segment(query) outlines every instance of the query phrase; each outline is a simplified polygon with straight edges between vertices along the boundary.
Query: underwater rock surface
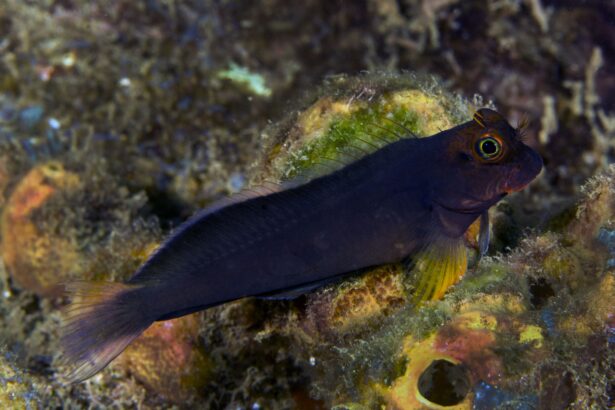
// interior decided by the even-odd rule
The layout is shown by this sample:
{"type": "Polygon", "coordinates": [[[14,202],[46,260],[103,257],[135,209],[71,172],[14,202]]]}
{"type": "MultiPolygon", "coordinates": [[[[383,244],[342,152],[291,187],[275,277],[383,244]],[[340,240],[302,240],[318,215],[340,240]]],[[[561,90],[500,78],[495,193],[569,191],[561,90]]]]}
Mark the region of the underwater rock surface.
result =
{"type": "Polygon", "coordinates": [[[185,403],[195,396],[199,397],[211,374],[209,359],[198,343],[199,322],[195,314],[188,316],[154,324],[132,343],[118,358],[114,365],[124,370],[132,375],[149,389],[157,392],[170,401],[177,403],[185,403]]]}
{"type": "MultiPolygon", "coordinates": [[[[0,250],[0,407],[15,408],[168,408],[437,408],[606,408],[613,405],[615,322],[614,302],[615,228],[612,223],[614,136],[613,115],[613,5],[608,2],[371,0],[345,3],[311,0],[293,4],[279,0],[243,5],[214,1],[110,1],[32,2],[2,0],[0,7],[0,196],[2,244],[0,250]],[[545,158],[545,173],[535,184],[492,210],[493,238],[490,254],[442,299],[416,310],[406,302],[413,289],[400,264],[381,267],[293,301],[239,301],[195,315],[169,327],[159,324],[110,368],[80,386],[63,385],[57,343],[61,309],[66,303],[55,284],[76,278],[122,280],[130,276],[161,238],[198,209],[249,184],[314,175],[336,168],[330,161],[358,156],[372,144],[410,131],[424,137],[472,116],[472,110],[492,100],[514,126],[525,113],[531,120],[525,137],[545,158]],[[442,89],[485,95],[467,102],[442,89]],[[359,77],[332,74],[371,71],[359,77]]],[[[468,245],[476,247],[476,233],[468,233],[468,245]]]]}
{"type": "MultiPolygon", "coordinates": [[[[230,394],[259,406],[306,403],[344,408],[388,408],[403,409],[448,407],[462,409],[510,406],[517,408],[547,407],[556,395],[561,406],[600,406],[608,402],[613,356],[610,348],[615,301],[615,276],[609,261],[613,259],[612,221],[615,208],[615,166],[585,184],[583,197],[570,211],[554,218],[546,232],[528,234],[510,254],[484,259],[441,299],[416,307],[411,301],[414,283],[403,264],[381,266],[288,302],[240,301],[172,321],[157,323],[137,340],[110,368],[74,390],[57,390],[51,397],[46,390],[46,400],[87,400],[119,390],[128,404],[134,394],[139,403],[173,402],[182,406],[197,403],[206,406],[230,394]],[[146,392],[157,393],[150,400],[146,392]]],[[[54,161],[35,166],[12,186],[2,217],[3,238],[19,238],[2,244],[3,259],[17,289],[6,288],[6,301],[27,316],[32,299],[26,289],[42,297],[42,310],[53,314],[48,319],[42,314],[30,325],[49,341],[57,340],[57,331],[48,329],[47,319],[58,320],[58,308],[64,302],[38,283],[30,288],[22,274],[36,274],[36,264],[20,271],[20,260],[32,263],[29,244],[52,233],[59,240],[49,240],[44,252],[61,256],[46,258],[61,262],[72,253],[63,251],[63,238],[80,238],[68,242],[87,263],[81,274],[115,280],[126,278],[154,247],[160,231],[140,216],[144,199],[124,192],[118,201],[111,198],[122,187],[112,177],[98,182],[93,171],[54,161]],[[87,214],[58,212],[83,203],[98,203],[104,218],[89,220],[87,214]],[[111,245],[113,263],[105,263],[111,245]],[[89,247],[75,246],[86,240],[89,247]]],[[[320,99],[296,117],[296,123],[272,136],[254,181],[309,177],[335,166],[320,159],[347,161],[360,155],[371,146],[388,142],[403,132],[425,135],[430,131],[421,111],[425,105],[449,126],[471,111],[471,104],[413,76],[376,75],[362,78],[335,78],[337,98],[320,99]]],[[[62,370],[38,355],[54,356],[47,341],[33,343],[40,355],[26,354],[28,362],[54,373],[62,370]]],[[[54,278],[72,270],[57,268],[54,278]]],[[[468,234],[468,253],[476,244],[468,234]]]]}
{"type": "Polygon", "coordinates": [[[0,407],[7,409],[22,409],[33,410],[43,408],[37,393],[38,388],[11,362],[11,356],[6,352],[0,359],[0,407]]]}
{"type": "Polygon", "coordinates": [[[129,196],[127,190],[108,177],[97,176],[93,174],[101,170],[94,165],[81,166],[74,160],[44,162],[28,171],[15,185],[2,212],[2,258],[11,277],[19,287],[46,297],[57,297],[64,291],[59,284],[70,280],[112,278],[114,274],[112,266],[105,260],[115,252],[114,259],[122,264],[139,262],[139,254],[146,243],[157,239],[157,224],[137,220],[137,215],[144,202],[143,195],[129,196]]]}

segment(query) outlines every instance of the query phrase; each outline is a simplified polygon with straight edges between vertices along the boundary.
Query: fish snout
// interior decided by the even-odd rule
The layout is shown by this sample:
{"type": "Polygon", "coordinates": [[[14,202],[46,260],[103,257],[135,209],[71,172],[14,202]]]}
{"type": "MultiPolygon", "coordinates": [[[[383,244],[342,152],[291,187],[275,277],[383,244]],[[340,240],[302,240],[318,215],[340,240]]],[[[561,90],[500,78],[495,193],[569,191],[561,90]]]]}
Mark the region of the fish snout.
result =
{"type": "Polygon", "coordinates": [[[526,152],[528,157],[527,161],[529,165],[528,166],[528,174],[531,175],[530,182],[540,173],[543,167],[543,160],[539,153],[532,148],[528,148],[526,152]]]}
{"type": "Polygon", "coordinates": [[[541,156],[536,151],[529,147],[526,147],[519,161],[513,164],[509,177],[504,183],[503,192],[510,193],[519,191],[526,187],[532,180],[534,180],[541,171],[543,166],[543,161],[541,156]]]}

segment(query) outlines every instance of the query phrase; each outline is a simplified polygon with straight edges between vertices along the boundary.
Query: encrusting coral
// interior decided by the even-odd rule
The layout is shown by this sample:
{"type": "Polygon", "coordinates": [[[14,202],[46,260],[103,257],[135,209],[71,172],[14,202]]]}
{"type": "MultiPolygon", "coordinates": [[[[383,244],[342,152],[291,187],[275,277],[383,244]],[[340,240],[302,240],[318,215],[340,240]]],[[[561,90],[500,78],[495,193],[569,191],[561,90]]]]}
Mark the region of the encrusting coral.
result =
{"type": "Polygon", "coordinates": [[[77,246],[61,233],[41,232],[32,219],[35,212],[43,206],[45,202],[60,191],[69,191],[78,189],[80,183],[78,175],[66,171],[60,163],[54,161],[37,166],[24,176],[12,193],[2,214],[2,257],[7,268],[19,286],[43,295],[57,295],[62,291],[58,287],[58,279],[79,266],[77,246]]]}

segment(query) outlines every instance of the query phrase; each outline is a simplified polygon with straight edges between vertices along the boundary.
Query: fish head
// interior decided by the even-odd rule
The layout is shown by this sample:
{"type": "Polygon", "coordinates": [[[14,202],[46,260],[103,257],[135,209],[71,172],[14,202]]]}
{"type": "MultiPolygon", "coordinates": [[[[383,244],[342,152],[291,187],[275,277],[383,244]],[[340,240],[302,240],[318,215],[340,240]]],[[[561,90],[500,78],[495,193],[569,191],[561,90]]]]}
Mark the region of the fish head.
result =
{"type": "Polygon", "coordinates": [[[480,109],[474,116],[473,120],[442,133],[442,137],[438,139],[437,166],[432,179],[431,194],[432,201],[445,213],[449,223],[459,227],[453,231],[465,231],[465,224],[472,221],[508,194],[523,189],[538,175],[542,168],[543,163],[539,154],[522,141],[519,130],[513,127],[498,112],[488,109],[480,109]]]}

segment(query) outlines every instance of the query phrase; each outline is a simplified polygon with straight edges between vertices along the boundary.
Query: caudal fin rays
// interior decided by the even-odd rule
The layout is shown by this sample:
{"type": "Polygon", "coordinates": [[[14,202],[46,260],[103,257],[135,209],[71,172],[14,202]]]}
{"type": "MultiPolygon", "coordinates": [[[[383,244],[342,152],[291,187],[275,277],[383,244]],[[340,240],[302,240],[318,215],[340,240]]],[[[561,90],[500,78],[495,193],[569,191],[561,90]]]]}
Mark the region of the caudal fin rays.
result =
{"type": "Polygon", "coordinates": [[[67,290],[73,301],[64,312],[61,333],[61,346],[62,354],[60,365],[67,368],[64,378],[67,382],[74,383],[82,381],[96,374],[122,352],[128,344],[143,332],[154,321],[144,315],[140,301],[139,286],[107,282],[75,282],[67,285],[67,290]]]}

